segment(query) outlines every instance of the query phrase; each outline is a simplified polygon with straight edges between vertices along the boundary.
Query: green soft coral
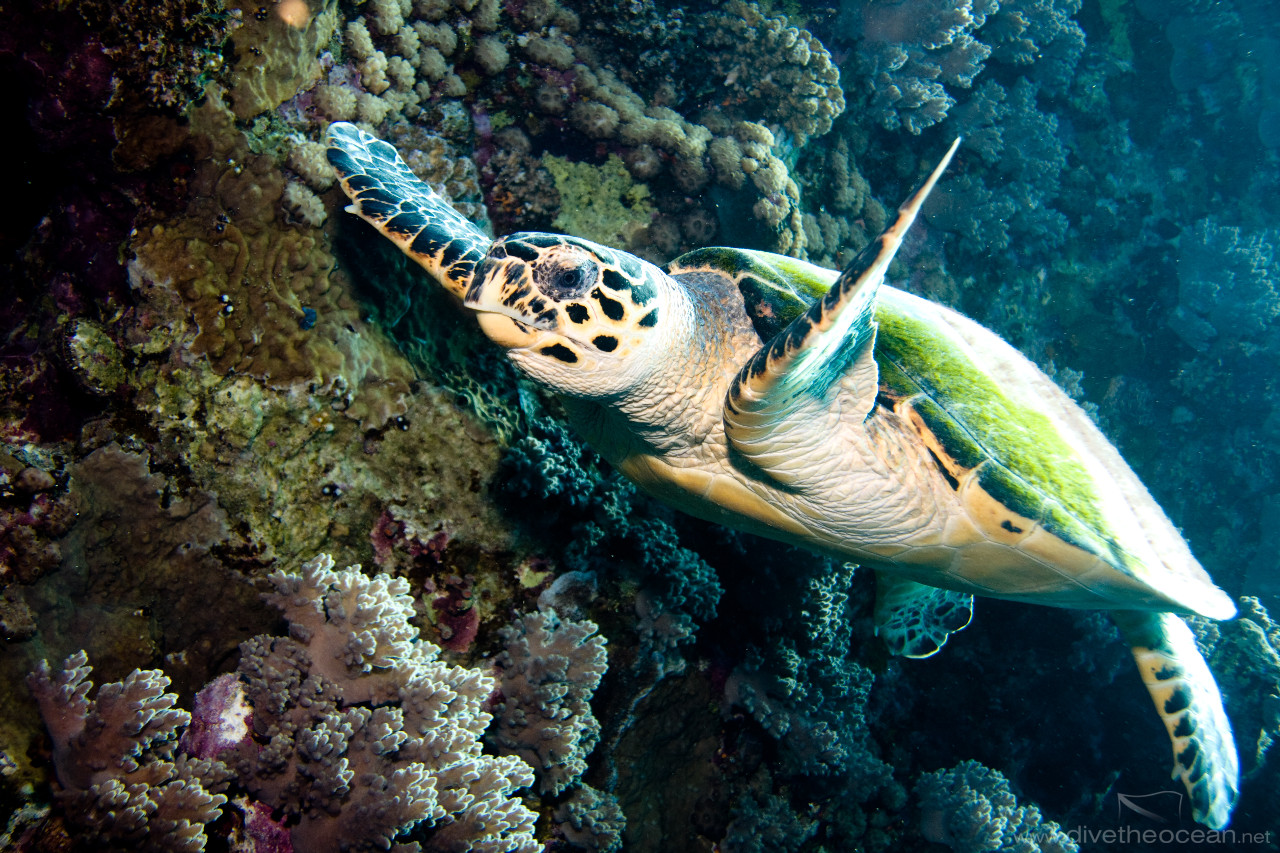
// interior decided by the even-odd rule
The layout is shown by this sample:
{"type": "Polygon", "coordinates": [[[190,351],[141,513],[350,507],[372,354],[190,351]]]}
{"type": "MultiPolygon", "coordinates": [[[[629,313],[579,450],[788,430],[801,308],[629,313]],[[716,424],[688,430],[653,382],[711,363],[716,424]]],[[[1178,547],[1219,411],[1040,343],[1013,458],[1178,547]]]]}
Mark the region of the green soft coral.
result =
{"type": "Polygon", "coordinates": [[[610,246],[629,248],[641,244],[641,232],[648,227],[656,211],[650,201],[650,192],[646,185],[635,182],[619,157],[613,154],[599,166],[545,154],[541,163],[551,174],[561,198],[560,210],[552,225],[561,232],[610,246]]]}

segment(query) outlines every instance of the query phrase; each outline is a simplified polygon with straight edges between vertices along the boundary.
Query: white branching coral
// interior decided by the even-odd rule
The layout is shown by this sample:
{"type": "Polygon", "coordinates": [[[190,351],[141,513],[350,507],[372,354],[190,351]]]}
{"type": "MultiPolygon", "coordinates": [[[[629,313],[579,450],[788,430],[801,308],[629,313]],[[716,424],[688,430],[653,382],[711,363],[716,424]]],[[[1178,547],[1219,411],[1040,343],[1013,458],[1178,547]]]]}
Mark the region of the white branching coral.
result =
{"type": "Polygon", "coordinates": [[[593,622],[561,620],[553,609],[523,615],[501,632],[505,650],[497,659],[503,703],[498,709],[498,722],[492,737],[502,752],[522,757],[538,769],[539,789],[544,793],[557,795],[576,783],[586,769],[586,759],[599,740],[600,727],[590,709],[590,699],[607,668],[606,642],[593,622]]]}
{"type": "Polygon", "coordinates": [[[480,737],[493,717],[481,707],[494,688],[494,680],[478,671],[446,664],[438,659],[439,648],[420,637],[408,620],[414,613],[406,580],[362,574],[358,565],[337,572],[326,554],[304,564],[299,573],[277,572],[270,577],[276,591],[268,597],[290,623],[289,638],[260,636],[244,644],[239,672],[253,713],[253,737],[224,754],[237,770],[241,783],[261,801],[289,816],[294,849],[322,852],[385,849],[408,832],[427,850],[532,853],[540,848],[533,836],[534,815],[512,793],[534,782],[532,769],[517,757],[483,755],[480,737]]]}
{"type": "Polygon", "coordinates": [[[221,792],[230,774],[222,763],[174,755],[179,730],[189,724],[190,714],[176,707],[177,695],[166,692],[170,680],[158,670],[135,670],[123,680],[102,685],[94,699],[89,699],[91,667],[83,650],[67,658],[62,670],[54,674],[43,660],[26,680],[48,727],[52,741],[55,770],[62,788],[57,795],[71,819],[85,829],[84,840],[101,845],[127,844],[144,853],[195,853],[205,848],[204,825],[217,817],[227,799],[221,792]]]}

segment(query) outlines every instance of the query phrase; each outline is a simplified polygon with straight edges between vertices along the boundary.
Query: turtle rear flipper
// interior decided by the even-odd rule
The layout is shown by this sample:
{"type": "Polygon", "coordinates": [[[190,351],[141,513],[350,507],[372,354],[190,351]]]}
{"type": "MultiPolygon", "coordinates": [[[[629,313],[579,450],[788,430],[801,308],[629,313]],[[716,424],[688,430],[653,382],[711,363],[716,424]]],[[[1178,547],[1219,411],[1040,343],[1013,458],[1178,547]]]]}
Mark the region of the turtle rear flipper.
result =
{"type": "Polygon", "coordinates": [[[1229,721],[1223,707],[1220,691],[1185,622],[1174,614],[1115,610],[1112,615],[1130,646],[1144,682],[1172,739],[1174,759],[1173,778],[1181,778],[1188,792],[1195,820],[1215,830],[1226,828],[1238,796],[1239,773],[1238,758],[1229,721]]]}
{"type": "Polygon", "coordinates": [[[876,634],[882,638],[891,654],[913,658],[930,657],[942,648],[951,635],[967,627],[973,617],[973,595],[925,585],[881,571],[877,573],[877,592],[874,617],[876,634]]]}
{"type": "Polygon", "coordinates": [[[493,239],[451,207],[447,201],[413,173],[390,145],[348,123],[338,122],[330,125],[327,133],[328,159],[339,175],[343,188],[354,203],[346,209],[366,220],[429,272],[441,284],[461,300],[473,280],[475,269],[485,257],[493,239]]]}

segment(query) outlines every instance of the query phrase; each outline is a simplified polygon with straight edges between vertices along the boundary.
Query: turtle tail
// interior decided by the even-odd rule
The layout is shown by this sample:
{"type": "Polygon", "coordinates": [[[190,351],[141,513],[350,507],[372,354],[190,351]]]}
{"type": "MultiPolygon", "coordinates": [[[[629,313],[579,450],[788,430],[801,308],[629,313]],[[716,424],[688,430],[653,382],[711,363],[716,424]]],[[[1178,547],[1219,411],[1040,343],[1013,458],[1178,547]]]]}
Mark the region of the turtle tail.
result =
{"type": "Polygon", "coordinates": [[[1189,794],[1194,819],[1213,830],[1226,828],[1238,797],[1239,768],[1234,739],[1217,684],[1195,642],[1194,636],[1184,621],[1174,614],[1133,611],[1113,611],[1112,615],[1131,648],[1143,681],[1172,740],[1174,760],[1172,777],[1181,779],[1189,794]]]}
{"type": "Polygon", "coordinates": [[[392,146],[348,123],[336,121],[327,131],[328,160],[338,173],[343,189],[354,203],[346,209],[365,219],[425,269],[442,285],[461,299],[472,282],[476,268],[484,259],[493,239],[454,209],[446,199],[414,175],[392,146]]]}

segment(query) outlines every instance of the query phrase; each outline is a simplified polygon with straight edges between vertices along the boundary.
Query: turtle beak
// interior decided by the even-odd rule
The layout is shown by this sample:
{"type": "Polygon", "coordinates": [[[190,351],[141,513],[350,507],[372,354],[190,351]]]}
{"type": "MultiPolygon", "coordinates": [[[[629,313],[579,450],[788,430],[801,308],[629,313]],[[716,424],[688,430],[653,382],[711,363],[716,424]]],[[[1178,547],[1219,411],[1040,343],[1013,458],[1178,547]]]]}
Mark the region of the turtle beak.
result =
{"type": "Polygon", "coordinates": [[[555,332],[559,326],[557,309],[534,287],[530,267],[520,259],[488,257],[482,264],[464,298],[464,304],[476,312],[482,331],[499,346],[510,349],[532,346],[547,332],[555,332]]]}

